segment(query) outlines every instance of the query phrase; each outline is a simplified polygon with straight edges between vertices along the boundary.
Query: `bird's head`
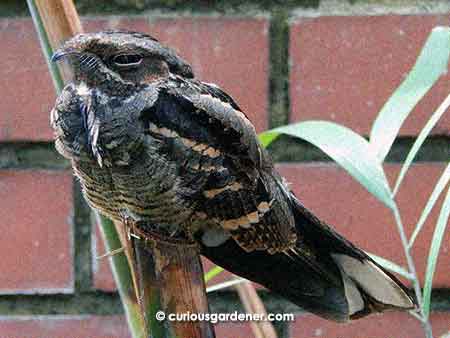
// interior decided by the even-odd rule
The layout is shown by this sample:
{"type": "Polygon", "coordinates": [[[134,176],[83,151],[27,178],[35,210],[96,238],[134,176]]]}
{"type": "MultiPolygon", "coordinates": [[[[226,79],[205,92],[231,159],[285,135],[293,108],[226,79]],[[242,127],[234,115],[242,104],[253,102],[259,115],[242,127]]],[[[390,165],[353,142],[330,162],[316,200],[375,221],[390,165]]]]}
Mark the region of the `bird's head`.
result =
{"type": "Polygon", "coordinates": [[[191,78],[193,74],[190,66],[172,50],[162,45],[154,38],[146,34],[124,31],[106,31],[102,32],[79,34],[67,41],[53,54],[52,61],[57,61],[61,59],[68,59],[73,69],[75,81],[83,81],[92,86],[101,86],[112,82],[136,85],[152,82],[168,76],[168,72],[191,78]]]}

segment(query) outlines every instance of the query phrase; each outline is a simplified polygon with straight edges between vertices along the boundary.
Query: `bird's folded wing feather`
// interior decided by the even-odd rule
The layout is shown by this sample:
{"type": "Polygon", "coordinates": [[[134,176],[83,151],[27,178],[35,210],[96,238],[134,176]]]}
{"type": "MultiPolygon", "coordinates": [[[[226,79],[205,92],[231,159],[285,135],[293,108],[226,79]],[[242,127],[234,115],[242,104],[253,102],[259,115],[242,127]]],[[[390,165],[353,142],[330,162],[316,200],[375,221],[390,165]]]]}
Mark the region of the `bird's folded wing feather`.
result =
{"type": "Polygon", "coordinates": [[[195,182],[202,185],[197,194],[196,213],[209,220],[217,223],[230,233],[239,244],[248,251],[266,249],[273,252],[283,251],[295,243],[294,221],[278,178],[273,171],[272,164],[267,155],[258,142],[254,127],[230,96],[214,85],[174,77],[159,88],[159,96],[152,108],[143,115],[149,126],[149,132],[172,140],[172,146],[167,156],[182,156],[173,159],[184,163],[181,171],[192,178],[186,180],[191,184],[195,182]],[[174,148],[174,144],[179,144],[178,150],[174,148]]]}

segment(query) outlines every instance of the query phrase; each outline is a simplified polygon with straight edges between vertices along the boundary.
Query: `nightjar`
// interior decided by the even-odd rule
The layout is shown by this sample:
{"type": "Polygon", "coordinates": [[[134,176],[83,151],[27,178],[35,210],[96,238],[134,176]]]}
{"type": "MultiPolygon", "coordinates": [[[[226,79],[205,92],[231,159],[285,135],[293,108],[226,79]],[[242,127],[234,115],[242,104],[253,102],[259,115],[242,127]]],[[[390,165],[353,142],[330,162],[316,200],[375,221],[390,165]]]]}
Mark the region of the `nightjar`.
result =
{"type": "Polygon", "coordinates": [[[216,85],[195,79],[191,66],[173,51],[146,34],[123,31],[107,31],[78,35],[66,42],[53,56],[53,60],[67,59],[73,68],[74,78],[62,91],[51,114],[51,124],[54,130],[57,150],[71,161],[75,174],[80,180],[85,198],[93,208],[114,220],[132,220],[140,230],[168,238],[180,238],[197,243],[200,253],[231,272],[261,284],[307,310],[328,319],[344,321],[387,309],[413,309],[416,303],[401,283],[364,253],[307,210],[290,190],[275,169],[267,153],[258,142],[254,127],[233,99],[216,85]]]}

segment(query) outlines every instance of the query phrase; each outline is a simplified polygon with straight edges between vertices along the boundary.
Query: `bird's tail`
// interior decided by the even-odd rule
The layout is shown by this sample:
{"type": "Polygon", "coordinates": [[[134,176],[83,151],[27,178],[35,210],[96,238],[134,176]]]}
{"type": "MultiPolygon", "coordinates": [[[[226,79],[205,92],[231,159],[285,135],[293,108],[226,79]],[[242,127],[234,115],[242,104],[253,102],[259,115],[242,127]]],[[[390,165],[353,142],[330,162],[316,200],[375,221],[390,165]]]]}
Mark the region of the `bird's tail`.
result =
{"type": "Polygon", "coordinates": [[[345,321],[362,317],[373,312],[379,312],[390,309],[411,309],[415,307],[415,301],[398,279],[381,267],[363,252],[318,219],[302,206],[294,196],[292,196],[292,205],[296,220],[296,225],[299,239],[295,248],[282,253],[270,254],[265,251],[246,252],[231,238],[218,247],[202,247],[203,254],[218,265],[238,275],[258,283],[286,298],[306,310],[322,317],[337,321],[345,321]]]}

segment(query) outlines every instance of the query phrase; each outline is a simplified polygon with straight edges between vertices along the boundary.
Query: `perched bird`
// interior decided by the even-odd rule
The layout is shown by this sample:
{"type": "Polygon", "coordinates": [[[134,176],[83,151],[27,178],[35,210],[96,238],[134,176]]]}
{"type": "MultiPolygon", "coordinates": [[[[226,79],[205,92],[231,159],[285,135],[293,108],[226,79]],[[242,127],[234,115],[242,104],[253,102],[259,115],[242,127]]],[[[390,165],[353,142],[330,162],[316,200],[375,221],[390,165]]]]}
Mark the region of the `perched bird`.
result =
{"type": "Polygon", "coordinates": [[[54,129],[57,150],[72,161],[75,174],[80,180],[85,198],[92,207],[115,221],[132,220],[138,228],[168,238],[180,238],[198,243],[200,253],[231,272],[261,284],[314,314],[336,321],[345,321],[388,309],[414,309],[415,302],[406,289],[396,278],[305,208],[276,171],[267,153],[258,142],[254,127],[233,99],[216,85],[196,80],[189,64],[154,38],[142,33],[122,31],[106,31],[78,35],[66,42],[53,56],[53,60],[67,59],[73,68],[74,78],[62,91],[51,114],[51,124],[54,129]]]}

